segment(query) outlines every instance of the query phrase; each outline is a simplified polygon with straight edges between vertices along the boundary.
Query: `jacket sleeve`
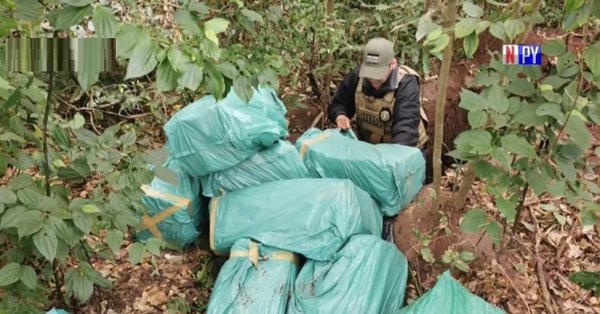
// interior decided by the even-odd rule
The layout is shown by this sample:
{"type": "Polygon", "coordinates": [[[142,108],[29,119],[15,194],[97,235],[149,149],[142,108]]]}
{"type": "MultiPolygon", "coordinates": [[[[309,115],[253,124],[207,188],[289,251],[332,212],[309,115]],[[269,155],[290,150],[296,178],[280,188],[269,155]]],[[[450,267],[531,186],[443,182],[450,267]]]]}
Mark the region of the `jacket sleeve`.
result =
{"type": "Polygon", "coordinates": [[[352,119],[355,114],[355,93],[359,78],[358,73],[359,69],[358,68],[347,74],[338,87],[332,100],[328,107],[328,119],[335,124],[335,120],[338,115],[343,114],[352,119]]]}
{"type": "Polygon", "coordinates": [[[403,145],[416,147],[419,137],[418,128],[421,120],[420,111],[420,88],[418,78],[412,75],[405,75],[400,83],[396,93],[396,99],[394,109],[392,131],[392,142],[403,145]]]}

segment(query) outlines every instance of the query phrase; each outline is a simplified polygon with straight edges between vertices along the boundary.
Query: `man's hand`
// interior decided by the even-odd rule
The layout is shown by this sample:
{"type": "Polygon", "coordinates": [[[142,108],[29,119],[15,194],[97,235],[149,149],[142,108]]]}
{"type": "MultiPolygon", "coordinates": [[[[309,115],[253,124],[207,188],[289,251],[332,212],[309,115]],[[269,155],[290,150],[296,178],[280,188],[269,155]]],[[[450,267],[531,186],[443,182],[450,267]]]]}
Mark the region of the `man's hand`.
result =
{"type": "Polygon", "coordinates": [[[351,124],[350,120],[347,116],[343,115],[338,115],[336,119],[336,123],[337,127],[344,131],[347,130],[351,128],[351,124]]]}

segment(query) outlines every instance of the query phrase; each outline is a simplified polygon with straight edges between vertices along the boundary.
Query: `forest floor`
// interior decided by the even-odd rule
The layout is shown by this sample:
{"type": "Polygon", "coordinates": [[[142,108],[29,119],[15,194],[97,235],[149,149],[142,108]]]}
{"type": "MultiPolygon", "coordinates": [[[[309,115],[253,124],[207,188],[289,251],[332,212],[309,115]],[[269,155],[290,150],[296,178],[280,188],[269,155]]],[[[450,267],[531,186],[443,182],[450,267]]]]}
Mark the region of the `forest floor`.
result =
{"type": "MultiPolygon", "coordinates": [[[[425,262],[420,251],[427,237],[434,257],[440,261],[446,249],[465,250],[475,253],[476,259],[470,263],[468,273],[453,268],[452,274],[473,293],[511,313],[600,313],[600,300],[589,291],[583,290],[569,280],[569,275],[579,270],[600,271],[600,227],[582,228],[577,211],[561,198],[538,198],[530,195],[526,198],[522,221],[517,227],[518,232],[512,233],[508,227],[500,248],[495,248],[487,235],[463,234],[459,227],[460,219],[468,209],[477,208],[489,211],[495,210],[493,199],[485,190],[485,184],[476,180],[462,209],[443,208],[438,212],[430,212],[431,194],[426,185],[415,202],[397,218],[395,234],[398,247],[408,257],[412,274],[407,293],[407,301],[411,302],[433,286],[438,275],[448,268],[447,264],[425,262]]],[[[210,290],[224,259],[215,257],[207,248],[207,233],[205,229],[198,245],[183,252],[164,251],[160,258],[148,258],[140,265],[131,266],[127,258],[127,246],[115,261],[96,261],[95,268],[114,282],[115,287],[107,290],[96,289],[88,305],[73,310],[78,313],[190,313],[203,312],[210,296],[210,290]]],[[[451,143],[454,137],[469,126],[465,115],[458,107],[459,93],[463,87],[469,88],[478,66],[490,60],[484,49],[499,50],[499,43],[489,38],[482,39],[480,51],[474,58],[452,65],[447,99],[444,143],[451,143]]],[[[284,95],[296,95],[305,108],[291,108],[288,112],[290,139],[293,143],[304,131],[312,126],[321,104],[312,91],[308,78],[293,88],[282,83],[284,95]]],[[[425,78],[423,92],[425,109],[432,122],[438,81],[436,76],[425,78]]],[[[592,153],[600,143],[600,128],[591,128],[595,138],[587,159],[591,170],[585,176],[600,183],[600,159],[592,153]]],[[[460,183],[461,175],[448,166],[443,179],[443,204],[451,204],[450,199],[460,183]]],[[[557,34],[550,31],[538,29],[531,33],[529,42],[539,43],[557,34]]],[[[575,37],[570,49],[580,49],[575,37]]],[[[318,123],[316,127],[329,126],[318,123]]],[[[131,238],[126,243],[131,246],[131,238]]]]}

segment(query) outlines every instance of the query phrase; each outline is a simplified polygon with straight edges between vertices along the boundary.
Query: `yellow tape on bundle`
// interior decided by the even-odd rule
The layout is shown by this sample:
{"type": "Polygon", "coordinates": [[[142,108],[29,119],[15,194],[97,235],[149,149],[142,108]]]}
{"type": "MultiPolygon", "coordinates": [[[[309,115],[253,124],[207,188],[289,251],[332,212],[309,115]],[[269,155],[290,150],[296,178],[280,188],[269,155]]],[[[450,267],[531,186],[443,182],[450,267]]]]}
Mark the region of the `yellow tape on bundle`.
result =
{"type": "Polygon", "coordinates": [[[157,197],[174,202],[176,203],[168,208],[152,217],[147,214],[144,214],[142,221],[138,226],[138,231],[149,230],[152,234],[155,237],[162,240],[164,239],[160,231],[157,226],[158,224],[175,213],[179,210],[187,207],[190,218],[192,218],[192,211],[190,199],[153,190],[147,185],[141,187],[147,196],[157,197]]]}
{"type": "Polygon", "coordinates": [[[219,256],[223,256],[227,255],[216,250],[215,245],[215,232],[217,213],[220,201],[223,196],[217,196],[212,199],[210,203],[210,213],[209,230],[210,228],[209,235],[209,243],[211,251],[217,255],[219,256]]]}
{"type": "Polygon", "coordinates": [[[300,151],[301,158],[304,159],[304,157],[310,146],[325,140],[331,136],[331,133],[323,133],[318,136],[318,137],[308,140],[303,143],[301,148],[300,151]]]}
{"type": "Polygon", "coordinates": [[[298,266],[300,261],[298,255],[290,252],[284,251],[276,251],[272,253],[270,257],[266,256],[260,256],[258,249],[258,243],[251,241],[249,245],[248,251],[231,251],[229,258],[231,259],[236,258],[241,258],[245,257],[249,258],[253,265],[257,267],[259,261],[271,260],[284,261],[292,263],[298,266]]]}

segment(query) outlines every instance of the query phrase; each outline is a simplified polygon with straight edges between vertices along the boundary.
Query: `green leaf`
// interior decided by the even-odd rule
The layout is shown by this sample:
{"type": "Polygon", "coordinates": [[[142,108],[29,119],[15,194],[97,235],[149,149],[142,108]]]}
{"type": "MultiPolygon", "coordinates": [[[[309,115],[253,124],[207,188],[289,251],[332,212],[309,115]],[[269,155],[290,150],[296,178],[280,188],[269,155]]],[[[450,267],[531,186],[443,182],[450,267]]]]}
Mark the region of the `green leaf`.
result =
{"type": "Polygon", "coordinates": [[[507,91],[515,95],[521,96],[524,97],[529,97],[533,96],[536,90],[534,84],[526,80],[522,79],[517,79],[515,80],[511,80],[506,88],[507,91]]]}
{"type": "Polygon", "coordinates": [[[21,239],[25,237],[36,233],[44,227],[44,220],[43,213],[38,210],[32,210],[24,213],[19,217],[19,221],[17,225],[17,228],[19,239],[21,239]]]}
{"type": "Polygon", "coordinates": [[[21,272],[20,279],[28,288],[32,289],[32,290],[36,288],[37,282],[37,275],[34,269],[30,266],[25,265],[27,266],[23,266],[21,272]]]}
{"type": "Polygon", "coordinates": [[[479,36],[474,32],[464,38],[463,43],[463,47],[465,51],[467,58],[472,58],[479,45],[479,36]]]}
{"type": "Polygon", "coordinates": [[[468,262],[472,262],[476,257],[474,253],[467,251],[463,251],[460,253],[460,257],[463,261],[468,262]]]}
{"type": "Polygon", "coordinates": [[[195,91],[200,85],[202,81],[203,77],[203,68],[197,64],[192,62],[190,62],[186,64],[185,63],[183,73],[177,80],[179,87],[183,88],[187,88],[192,91],[195,91]]]}
{"type": "Polygon", "coordinates": [[[429,263],[432,263],[436,260],[435,259],[431,250],[429,247],[424,247],[420,250],[423,260],[424,260],[429,263]]]}
{"type": "Polygon", "coordinates": [[[43,195],[39,193],[34,189],[28,187],[17,191],[17,194],[19,201],[30,208],[36,209],[43,208],[45,200],[43,195]]]}
{"type": "Polygon", "coordinates": [[[53,130],[53,137],[57,145],[66,150],[70,149],[71,147],[71,141],[70,137],[65,128],[59,127],[55,127],[53,130]]]}
{"type": "Polygon", "coordinates": [[[468,130],[459,134],[459,135],[455,140],[456,148],[463,153],[476,154],[482,155],[491,152],[492,147],[491,145],[492,137],[490,133],[484,130],[468,130]]]}
{"type": "Polygon", "coordinates": [[[61,0],[62,3],[77,7],[83,7],[88,5],[91,4],[92,0],[61,0]]]}
{"type": "Polygon", "coordinates": [[[469,272],[470,270],[469,266],[463,261],[458,259],[456,260],[454,260],[451,265],[452,265],[458,269],[464,272],[469,272]]]}
{"type": "Polygon", "coordinates": [[[0,141],[10,142],[15,141],[22,143],[25,143],[26,141],[25,139],[20,136],[17,135],[12,132],[2,132],[4,133],[0,134],[0,141]]]}
{"type": "Polygon", "coordinates": [[[582,120],[576,116],[572,116],[567,123],[565,128],[570,137],[583,151],[587,151],[590,146],[592,137],[591,133],[582,120]]]}
{"type": "Polygon", "coordinates": [[[489,30],[492,35],[493,36],[501,40],[505,43],[509,41],[508,37],[504,29],[504,25],[501,22],[491,23],[489,30]]]}
{"type": "Polygon", "coordinates": [[[148,251],[149,252],[154,255],[156,256],[160,256],[160,252],[161,240],[154,238],[150,238],[146,243],[146,247],[148,251]]]}
{"type": "Polygon", "coordinates": [[[96,206],[91,204],[87,204],[82,207],[82,211],[85,213],[93,214],[94,213],[101,213],[101,210],[96,206]]]}
{"type": "Polygon", "coordinates": [[[42,230],[33,236],[33,240],[34,244],[37,249],[46,259],[48,262],[52,263],[56,255],[57,251],[58,244],[58,240],[55,233],[53,229],[46,225],[42,230]]]}
{"type": "Polygon", "coordinates": [[[565,43],[560,39],[552,39],[554,40],[549,40],[545,42],[542,46],[542,51],[543,55],[552,56],[558,56],[566,52],[567,48],[565,43]]]}
{"type": "Polygon", "coordinates": [[[16,282],[20,279],[22,271],[22,266],[16,263],[10,263],[1,268],[0,271],[0,286],[2,287],[10,285],[16,282]]]}
{"type": "Polygon", "coordinates": [[[511,168],[511,161],[509,153],[503,148],[499,147],[493,147],[491,151],[491,157],[497,161],[505,170],[510,170],[511,168]]]}
{"type": "Polygon", "coordinates": [[[229,26],[230,22],[222,18],[217,17],[205,22],[204,24],[204,28],[212,30],[215,34],[218,34],[226,31],[229,26]]]}
{"type": "Polygon", "coordinates": [[[214,60],[216,63],[220,58],[221,54],[221,50],[218,45],[211,41],[207,39],[206,40],[202,40],[200,44],[200,48],[202,52],[206,58],[214,60]]]}
{"type": "Polygon", "coordinates": [[[99,144],[99,139],[97,134],[87,129],[83,128],[74,130],[73,131],[78,140],[91,147],[93,147],[99,144]]]}
{"type": "Polygon", "coordinates": [[[5,187],[0,187],[0,203],[7,204],[13,204],[17,202],[17,195],[11,190],[5,187]]]}
{"type": "Polygon", "coordinates": [[[165,167],[159,165],[154,168],[154,173],[156,177],[163,181],[173,185],[178,186],[179,184],[179,179],[176,173],[169,169],[165,167]]]}
{"type": "Polygon", "coordinates": [[[168,59],[164,59],[158,67],[156,74],[156,86],[159,91],[171,91],[176,89],[178,85],[177,81],[179,76],[175,70],[172,67],[168,59]]]}
{"type": "Polygon", "coordinates": [[[149,36],[140,27],[127,24],[123,24],[120,29],[117,33],[116,43],[117,49],[117,56],[125,58],[129,58],[133,52],[137,44],[141,41],[150,40],[149,36]]]}
{"type": "Polygon", "coordinates": [[[204,23],[204,33],[207,39],[218,45],[219,43],[217,36],[220,33],[226,31],[229,25],[229,21],[222,18],[214,18],[204,23]]]}
{"type": "Polygon", "coordinates": [[[136,242],[131,247],[129,251],[129,260],[131,264],[135,265],[141,263],[143,259],[143,257],[146,252],[146,248],[143,244],[136,242]]]}
{"type": "Polygon", "coordinates": [[[514,220],[516,216],[516,208],[517,204],[509,200],[507,200],[503,198],[497,198],[496,201],[496,205],[499,210],[502,214],[507,220],[508,221],[514,221],[514,220]]]}
{"type": "Polygon", "coordinates": [[[583,7],[578,10],[573,11],[565,14],[562,21],[562,27],[565,32],[571,31],[583,25],[587,21],[590,16],[592,12],[592,8],[595,1],[588,1],[583,7]]]}
{"type": "Polygon", "coordinates": [[[433,54],[441,52],[448,44],[450,39],[450,38],[447,34],[443,34],[437,38],[434,43],[434,48],[429,51],[433,54]]]}
{"type": "Polygon", "coordinates": [[[137,78],[143,76],[152,72],[157,65],[158,61],[156,57],[156,47],[152,40],[148,38],[148,39],[138,42],[133,51],[130,58],[125,79],[137,78]]]}
{"type": "Polygon", "coordinates": [[[559,104],[551,103],[546,103],[541,105],[541,106],[537,108],[536,113],[539,116],[549,116],[555,119],[557,122],[562,123],[564,120],[564,114],[563,114],[561,106],[559,104]]]}
{"type": "Polygon", "coordinates": [[[500,247],[502,240],[502,233],[501,229],[499,225],[495,220],[488,225],[486,227],[486,232],[496,247],[500,247]]]}
{"type": "Polygon", "coordinates": [[[275,71],[269,68],[268,68],[259,74],[258,79],[260,84],[265,84],[271,86],[273,89],[278,90],[279,88],[279,80],[275,71]]]}
{"type": "Polygon", "coordinates": [[[2,218],[0,225],[0,230],[10,228],[16,227],[19,223],[23,213],[27,211],[27,208],[23,206],[19,206],[8,209],[1,218],[2,218]]]}
{"type": "Polygon", "coordinates": [[[239,72],[236,67],[232,64],[228,62],[222,62],[224,63],[217,64],[215,65],[216,69],[220,72],[226,77],[233,80],[234,79],[239,75],[239,72]]]}
{"type": "Polygon", "coordinates": [[[464,232],[469,233],[477,233],[484,229],[488,223],[488,218],[486,213],[482,210],[477,209],[473,209],[466,212],[464,216],[460,223],[460,227],[464,232]]]}
{"type": "Polygon", "coordinates": [[[210,12],[210,7],[208,7],[205,3],[199,2],[201,3],[193,2],[189,4],[188,8],[192,11],[196,12],[202,15],[208,15],[210,12]]]}
{"type": "Polygon", "coordinates": [[[565,3],[565,13],[569,13],[580,8],[585,2],[585,0],[566,0],[565,3]]]}
{"type": "Polygon", "coordinates": [[[547,84],[551,86],[554,90],[558,90],[562,87],[566,85],[568,83],[572,81],[570,80],[556,75],[552,75],[543,79],[540,83],[543,84],[547,84]]]}
{"type": "Polygon", "coordinates": [[[122,234],[124,233],[117,229],[112,229],[107,232],[106,240],[105,238],[105,240],[107,244],[112,251],[116,255],[120,248],[123,242],[124,235],[122,234]]]}
{"type": "Polygon", "coordinates": [[[478,24],[478,20],[477,19],[469,18],[461,18],[457,24],[455,26],[455,35],[456,39],[465,37],[475,32],[476,29],[478,24]]]}
{"type": "Polygon", "coordinates": [[[71,26],[79,24],[86,16],[90,16],[93,14],[93,10],[92,6],[88,5],[82,7],[64,6],[62,10],[58,13],[57,21],[55,27],[59,30],[68,30],[71,26]]]}
{"type": "Polygon", "coordinates": [[[44,13],[42,4],[36,0],[21,0],[12,2],[16,4],[16,8],[14,12],[14,16],[17,20],[26,21],[30,21],[32,22],[40,20],[43,16],[44,13]]]}
{"type": "Polygon", "coordinates": [[[577,179],[577,172],[575,167],[573,161],[569,160],[565,158],[560,155],[558,155],[554,157],[554,161],[555,161],[559,169],[566,179],[571,182],[575,182],[577,179]]]}
{"type": "Polygon", "coordinates": [[[479,110],[470,110],[468,114],[468,120],[470,124],[472,129],[475,129],[480,128],[486,125],[488,117],[486,112],[479,110]]]}
{"type": "Polygon", "coordinates": [[[597,52],[600,51],[600,41],[597,41],[596,43],[586,48],[584,54],[584,59],[585,63],[589,68],[595,78],[600,78],[600,54],[597,52]]]}
{"type": "Polygon", "coordinates": [[[484,109],[488,107],[486,99],[480,95],[473,92],[469,90],[463,88],[460,94],[460,102],[459,106],[467,110],[484,109]]]}
{"type": "Polygon", "coordinates": [[[208,81],[206,87],[209,93],[215,97],[215,98],[220,99],[223,94],[224,94],[225,90],[225,85],[224,78],[222,74],[217,72],[209,67],[210,68],[206,68],[209,70],[209,74],[208,81]]]}
{"type": "Polygon", "coordinates": [[[92,224],[92,222],[89,217],[80,212],[74,212],[72,217],[73,221],[77,228],[83,232],[84,234],[88,234],[91,230],[92,224]]]}
{"type": "Polygon", "coordinates": [[[247,77],[243,76],[238,76],[234,81],[233,87],[235,92],[243,101],[247,103],[252,97],[254,92],[250,83],[250,81],[247,77]]]}
{"type": "Polygon", "coordinates": [[[91,280],[84,274],[79,270],[72,269],[71,267],[65,276],[66,289],[69,296],[73,296],[81,303],[87,302],[91,296],[93,292],[93,281],[91,280]]]}
{"type": "Polygon", "coordinates": [[[58,168],[57,175],[61,178],[65,180],[79,180],[84,179],[92,174],[92,172],[89,166],[85,157],[81,157],[75,160],[74,160],[72,164],[65,168],[58,168]]]}
{"type": "Polygon", "coordinates": [[[4,176],[7,170],[8,166],[8,160],[5,154],[0,153],[0,176],[4,176]]]}
{"type": "Polygon", "coordinates": [[[74,119],[69,122],[69,127],[73,129],[78,129],[84,126],[85,124],[85,118],[79,113],[75,113],[74,117],[72,118],[74,119]]]}
{"type": "Polygon", "coordinates": [[[489,90],[489,93],[487,97],[489,103],[492,109],[498,113],[503,114],[507,112],[509,108],[509,102],[506,94],[501,87],[497,85],[493,85],[489,90]]]}
{"type": "Polygon", "coordinates": [[[242,15],[243,15],[249,20],[252,22],[264,23],[264,21],[261,15],[255,11],[247,9],[246,10],[245,8],[241,10],[242,15]]]}
{"type": "Polygon", "coordinates": [[[190,34],[196,36],[201,35],[202,31],[200,27],[197,23],[197,20],[191,12],[187,10],[178,10],[175,14],[175,19],[177,23],[181,25],[184,30],[190,34]]]}
{"type": "Polygon", "coordinates": [[[556,197],[561,197],[565,195],[566,191],[566,183],[563,181],[557,181],[547,185],[547,189],[549,193],[556,197]]]}
{"type": "Polygon", "coordinates": [[[577,144],[573,143],[566,143],[568,144],[561,145],[559,146],[558,153],[562,156],[569,160],[577,160],[583,153],[584,152],[577,144]]]}
{"type": "Polygon", "coordinates": [[[98,37],[103,38],[113,38],[116,36],[118,28],[118,22],[116,18],[111,11],[111,10],[104,6],[100,6],[95,9],[92,19],[95,31],[98,37]]]}
{"type": "Polygon", "coordinates": [[[415,36],[417,42],[429,34],[440,31],[438,36],[441,35],[442,31],[441,26],[433,22],[430,18],[424,18],[424,17],[420,19],[418,24],[417,29],[415,36]]]}
{"type": "Polygon", "coordinates": [[[579,271],[573,274],[569,277],[570,280],[578,285],[582,288],[588,290],[595,290],[596,297],[600,297],[600,272],[579,271]]]}
{"type": "Polygon", "coordinates": [[[487,86],[485,87],[493,86],[499,83],[500,79],[500,75],[496,72],[480,71],[476,76],[474,80],[474,84],[478,86],[487,86]]]}
{"type": "Polygon", "coordinates": [[[510,19],[510,18],[504,21],[504,29],[509,40],[512,41],[520,34],[524,32],[526,27],[525,26],[524,22],[520,20],[510,19]]]}
{"type": "Polygon", "coordinates": [[[525,139],[516,135],[512,134],[507,134],[501,138],[501,143],[503,148],[510,152],[527,157],[532,158],[537,158],[536,152],[533,146],[525,139]]]}
{"type": "Polygon", "coordinates": [[[463,4],[463,11],[468,15],[474,18],[478,18],[482,16],[483,14],[483,9],[477,5],[476,5],[469,1],[464,1],[463,4]]]}
{"type": "Polygon", "coordinates": [[[152,165],[156,166],[164,164],[167,160],[169,158],[170,154],[168,150],[164,148],[160,148],[158,149],[152,150],[146,153],[145,152],[144,158],[145,162],[152,165]]]}
{"type": "Polygon", "coordinates": [[[182,72],[185,68],[185,67],[191,60],[188,56],[179,50],[174,48],[170,48],[167,54],[168,61],[169,61],[173,68],[177,71],[182,72]]]}

